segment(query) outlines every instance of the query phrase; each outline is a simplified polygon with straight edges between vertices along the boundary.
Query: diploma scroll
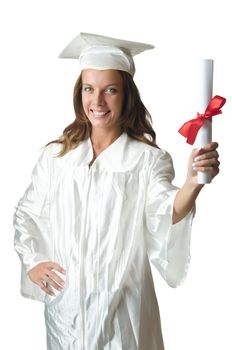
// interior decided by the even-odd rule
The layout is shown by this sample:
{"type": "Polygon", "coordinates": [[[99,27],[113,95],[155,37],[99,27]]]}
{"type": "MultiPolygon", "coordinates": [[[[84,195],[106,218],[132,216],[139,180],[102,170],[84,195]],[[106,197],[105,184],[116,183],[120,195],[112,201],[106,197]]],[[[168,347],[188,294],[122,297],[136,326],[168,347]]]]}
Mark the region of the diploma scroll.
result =
{"type": "MultiPolygon", "coordinates": [[[[197,90],[196,109],[200,114],[204,113],[212,97],[213,89],[213,59],[203,59],[198,61],[197,70],[197,82],[196,86],[197,90]]],[[[194,145],[197,148],[201,148],[212,141],[212,121],[206,119],[204,123],[198,132],[194,145]]],[[[211,175],[208,173],[198,172],[198,184],[206,184],[211,182],[211,175]]]]}
{"type": "MultiPolygon", "coordinates": [[[[203,148],[204,146],[212,141],[212,116],[218,115],[222,113],[221,109],[225,103],[227,99],[218,95],[212,97],[213,81],[213,59],[205,59],[198,62],[197,83],[197,117],[186,122],[182,126],[179,130],[179,133],[185,137],[188,144],[192,145],[196,148],[203,148]]],[[[211,174],[203,172],[198,172],[198,184],[206,184],[211,182],[211,174]]]]}

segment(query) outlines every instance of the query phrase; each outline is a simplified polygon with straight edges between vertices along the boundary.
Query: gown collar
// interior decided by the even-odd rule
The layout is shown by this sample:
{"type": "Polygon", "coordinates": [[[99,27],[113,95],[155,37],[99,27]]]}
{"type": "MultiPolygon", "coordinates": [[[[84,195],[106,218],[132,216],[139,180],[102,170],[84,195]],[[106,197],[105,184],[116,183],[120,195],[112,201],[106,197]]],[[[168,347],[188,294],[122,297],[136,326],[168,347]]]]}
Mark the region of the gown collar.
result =
{"type": "Polygon", "coordinates": [[[72,163],[74,167],[78,166],[83,167],[87,167],[89,171],[93,171],[97,170],[105,169],[110,172],[124,172],[132,170],[138,163],[140,161],[141,157],[145,155],[146,151],[157,151],[153,147],[143,143],[135,140],[128,136],[126,132],[123,132],[118,138],[103,151],[97,157],[90,167],[89,166],[93,158],[93,149],[90,137],[82,142],[79,146],[72,151],[70,151],[67,155],[69,159],[68,162],[71,166],[72,163]]]}
{"type": "MultiPolygon", "coordinates": [[[[90,168],[91,169],[102,166],[108,168],[115,169],[122,166],[123,158],[127,149],[127,147],[130,141],[128,136],[127,133],[123,132],[118,138],[99,154],[92,164],[90,168]]],[[[92,143],[90,137],[84,141],[87,144],[85,145],[88,150],[87,153],[86,162],[89,166],[89,164],[92,160],[94,155],[92,143]]]]}

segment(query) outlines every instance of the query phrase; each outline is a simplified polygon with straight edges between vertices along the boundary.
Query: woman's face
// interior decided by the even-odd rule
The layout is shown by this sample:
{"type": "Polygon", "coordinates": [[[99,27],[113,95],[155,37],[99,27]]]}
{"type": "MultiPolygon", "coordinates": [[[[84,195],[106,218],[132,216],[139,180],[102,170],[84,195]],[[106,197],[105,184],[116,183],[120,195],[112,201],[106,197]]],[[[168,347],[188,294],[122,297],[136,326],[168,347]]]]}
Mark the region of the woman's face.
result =
{"type": "Polygon", "coordinates": [[[120,118],[122,110],[123,100],[123,85],[122,78],[119,72],[115,70],[100,70],[88,69],[82,71],[82,102],[85,113],[92,125],[92,128],[103,128],[118,131],[120,128],[120,118]]]}

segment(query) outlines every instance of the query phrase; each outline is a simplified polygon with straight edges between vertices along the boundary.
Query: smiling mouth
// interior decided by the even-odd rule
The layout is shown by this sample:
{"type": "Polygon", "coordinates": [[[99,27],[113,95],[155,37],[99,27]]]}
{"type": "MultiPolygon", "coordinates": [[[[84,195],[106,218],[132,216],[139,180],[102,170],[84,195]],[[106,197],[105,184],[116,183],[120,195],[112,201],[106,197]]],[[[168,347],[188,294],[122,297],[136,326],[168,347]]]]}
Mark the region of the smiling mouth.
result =
{"type": "Polygon", "coordinates": [[[99,118],[104,117],[110,113],[110,110],[105,112],[106,111],[95,111],[91,109],[90,108],[91,113],[95,116],[93,117],[99,118]]]}

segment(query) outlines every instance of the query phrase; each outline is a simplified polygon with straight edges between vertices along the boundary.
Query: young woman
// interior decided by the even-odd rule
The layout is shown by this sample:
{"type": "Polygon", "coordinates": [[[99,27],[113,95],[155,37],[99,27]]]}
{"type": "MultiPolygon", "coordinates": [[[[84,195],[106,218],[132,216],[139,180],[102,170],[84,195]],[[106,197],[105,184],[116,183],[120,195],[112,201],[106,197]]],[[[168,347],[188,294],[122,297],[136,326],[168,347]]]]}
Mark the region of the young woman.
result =
{"type": "Polygon", "coordinates": [[[15,214],[15,247],[22,261],[22,296],[44,301],[48,350],[62,350],[87,349],[164,350],[159,314],[150,265],[154,265],[170,286],[175,287],[181,284],[185,278],[190,258],[189,251],[190,233],[195,201],[203,186],[197,183],[197,170],[210,172],[213,178],[220,172],[216,142],[209,144],[200,150],[193,150],[190,156],[185,184],[179,189],[171,184],[174,174],[171,156],[156,145],[150,116],[143,104],[133,79],[134,69],[132,55],[141,44],[81,33],[63,52],[80,57],[81,73],[74,90],[75,121],[65,129],[62,136],[46,146],[33,172],[31,184],[20,201],[15,214]]]}

